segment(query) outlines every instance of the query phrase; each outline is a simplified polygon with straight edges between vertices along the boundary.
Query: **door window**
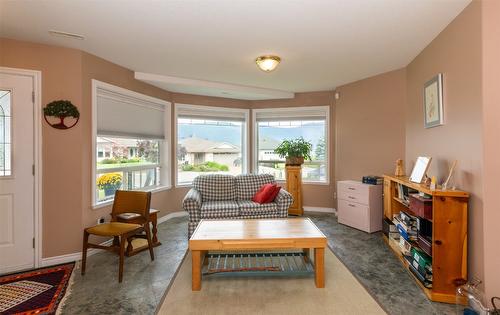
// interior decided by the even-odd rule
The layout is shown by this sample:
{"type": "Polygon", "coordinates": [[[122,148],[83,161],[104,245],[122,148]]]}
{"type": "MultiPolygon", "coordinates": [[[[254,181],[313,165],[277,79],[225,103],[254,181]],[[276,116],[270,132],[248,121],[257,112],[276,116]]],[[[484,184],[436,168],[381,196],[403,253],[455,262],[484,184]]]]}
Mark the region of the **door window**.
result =
{"type": "Polygon", "coordinates": [[[10,176],[12,171],[11,168],[11,105],[11,91],[7,90],[0,90],[0,176],[10,176]]]}

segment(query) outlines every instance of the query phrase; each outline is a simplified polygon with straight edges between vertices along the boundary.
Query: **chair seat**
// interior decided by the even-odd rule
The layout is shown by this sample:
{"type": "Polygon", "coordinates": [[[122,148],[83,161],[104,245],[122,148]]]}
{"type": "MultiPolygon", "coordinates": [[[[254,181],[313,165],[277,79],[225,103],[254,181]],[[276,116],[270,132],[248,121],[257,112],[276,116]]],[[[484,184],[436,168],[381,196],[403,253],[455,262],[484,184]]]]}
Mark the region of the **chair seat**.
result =
{"type": "Polygon", "coordinates": [[[141,227],[141,225],[137,224],[124,223],[116,222],[112,222],[108,223],[102,224],[85,229],[90,234],[102,236],[119,236],[126,233],[133,231],[141,227]]]}

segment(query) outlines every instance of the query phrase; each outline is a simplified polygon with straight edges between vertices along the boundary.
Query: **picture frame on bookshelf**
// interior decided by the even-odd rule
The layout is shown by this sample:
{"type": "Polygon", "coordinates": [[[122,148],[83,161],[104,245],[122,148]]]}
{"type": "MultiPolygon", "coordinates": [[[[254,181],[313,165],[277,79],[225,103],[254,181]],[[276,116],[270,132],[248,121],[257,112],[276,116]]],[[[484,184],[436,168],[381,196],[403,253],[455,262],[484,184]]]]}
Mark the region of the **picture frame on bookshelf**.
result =
{"type": "Polygon", "coordinates": [[[431,157],[427,157],[419,156],[416,161],[409,179],[411,182],[418,183],[422,183],[430,164],[432,159],[431,157]]]}

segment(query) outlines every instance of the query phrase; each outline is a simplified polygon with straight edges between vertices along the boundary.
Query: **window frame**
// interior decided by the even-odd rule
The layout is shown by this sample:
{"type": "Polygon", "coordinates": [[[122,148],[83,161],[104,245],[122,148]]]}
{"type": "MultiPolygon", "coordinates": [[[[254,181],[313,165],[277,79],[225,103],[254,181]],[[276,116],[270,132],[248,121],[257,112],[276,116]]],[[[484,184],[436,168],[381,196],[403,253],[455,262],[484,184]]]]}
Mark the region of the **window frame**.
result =
{"type": "MultiPolygon", "coordinates": [[[[325,151],[326,155],[325,166],[326,170],[325,174],[326,178],[324,181],[319,181],[303,180],[302,183],[310,185],[330,185],[330,169],[331,149],[330,151],[331,140],[330,123],[331,125],[330,109],[330,105],[321,105],[317,106],[287,107],[252,109],[252,125],[253,129],[252,138],[253,160],[252,167],[255,174],[259,174],[259,152],[258,148],[259,130],[257,115],[261,112],[264,116],[268,113],[273,115],[268,115],[271,122],[273,117],[289,117],[291,121],[295,118],[298,120],[304,120],[304,118],[308,119],[309,115],[306,113],[313,111],[323,112],[325,114],[317,117],[325,117],[325,143],[326,147],[325,151]]],[[[284,180],[276,180],[280,183],[284,183],[284,180]]]]}
{"type": "MultiPolygon", "coordinates": [[[[92,90],[92,97],[91,101],[92,113],[92,147],[91,152],[92,155],[91,202],[92,209],[98,209],[109,205],[113,203],[114,198],[99,202],[96,199],[97,154],[97,101],[98,95],[97,91],[100,89],[118,94],[124,97],[128,97],[149,103],[153,103],[164,107],[164,138],[160,145],[160,159],[159,163],[160,167],[160,184],[144,191],[157,192],[167,190],[172,188],[171,177],[171,145],[172,141],[171,132],[171,102],[160,99],[136,92],[94,79],[91,80],[92,90]]],[[[108,135],[112,138],[117,136],[108,135]]],[[[144,139],[139,137],[136,139],[144,139]]],[[[107,154],[104,151],[104,156],[107,154]]]]}
{"type": "Polygon", "coordinates": [[[192,183],[178,183],[178,162],[177,158],[178,136],[178,126],[179,110],[186,111],[192,111],[195,113],[196,111],[211,112],[210,116],[215,120],[222,120],[235,117],[235,115],[243,114],[244,120],[244,125],[242,129],[242,150],[241,154],[243,159],[242,166],[242,174],[246,174],[251,169],[250,160],[250,143],[249,139],[250,131],[250,109],[222,107],[216,106],[194,105],[190,104],[174,103],[174,134],[172,143],[173,145],[173,167],[174,183],[175,187],[192,187],[192,183]]]}

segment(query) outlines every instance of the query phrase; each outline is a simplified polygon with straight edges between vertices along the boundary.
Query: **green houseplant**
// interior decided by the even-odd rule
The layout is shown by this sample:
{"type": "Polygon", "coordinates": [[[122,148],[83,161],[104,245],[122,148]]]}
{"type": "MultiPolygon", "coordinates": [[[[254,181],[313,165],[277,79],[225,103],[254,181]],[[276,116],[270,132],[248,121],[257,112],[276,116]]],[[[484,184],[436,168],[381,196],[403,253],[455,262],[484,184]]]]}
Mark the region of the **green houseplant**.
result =
{"type": "Polygon", "coordinates": [[[285,140],[273,151],[277,154],[282,158],[286,158],[286,165],[300,165],[304,163],[304,159],[312,160],[311,159],[312,144],[301,137],[300,138],[289,140],[285,140]]]}

